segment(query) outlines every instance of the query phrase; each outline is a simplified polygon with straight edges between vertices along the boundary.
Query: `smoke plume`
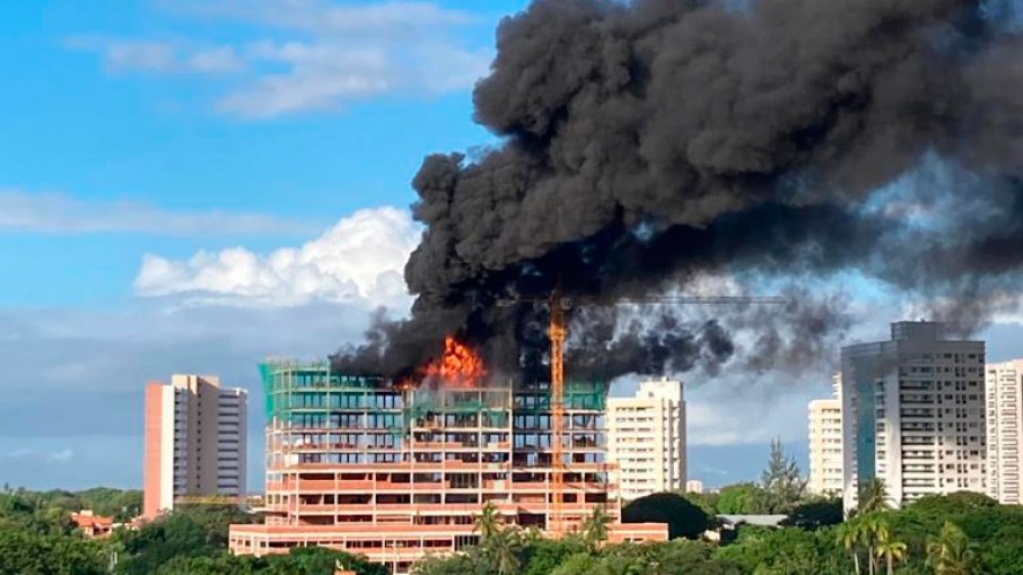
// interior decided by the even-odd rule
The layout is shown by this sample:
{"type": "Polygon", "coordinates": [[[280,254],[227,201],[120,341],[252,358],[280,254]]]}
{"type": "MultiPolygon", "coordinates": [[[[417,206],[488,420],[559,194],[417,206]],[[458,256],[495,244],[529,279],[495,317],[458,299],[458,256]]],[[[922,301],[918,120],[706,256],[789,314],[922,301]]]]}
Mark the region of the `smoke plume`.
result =
{"type": "Polygon", "coordinates": [[[743,310],[703,322],[686,321],[686,310],[650,310],[639,320],[598,304],[685,287],[705,273],[817,278],[852,269],[906,291],[967,303],[943,307],[946,320],[983,321],[991,294],[1004,292],[1023,260],[1023,38],[1007,25],[1012,3],[974,0],[675,0],[537,0],[524,12],[500,23],[493,72],[474,89],[475,119],[501,137],[504,144],[473,159],[457,154],[427,156],[412,185],[420,197],[412,211],[427,228],[404,273],[415,301],[410,319],[393,322],[377,317],[365,344],[340,351],[333,359],[338,369],[398,376],[437,354],[444,335],[451,332],[479,347],[488,363],[507,373],[539,378],[546,359],[546,311],[542,305],[497,306],[504,299],[542,298],[556,288],[590,306],[575,308],[567,373],[609,377],[632,372],[685,371],[698,363],[713,370],[737,353],[729,321],[764,331],[745,359],[752,370],[806,361],[830,335],[849,326],[841,304],[803,294],[782,310],[743,310]],[[944,174],[938,188],[908,184],[937,168],[944,174]],[[801,351],[785,342],[807,337],[801,351]],[[790,330],[789,340],[778,335],[779,324],[790,330]]]}

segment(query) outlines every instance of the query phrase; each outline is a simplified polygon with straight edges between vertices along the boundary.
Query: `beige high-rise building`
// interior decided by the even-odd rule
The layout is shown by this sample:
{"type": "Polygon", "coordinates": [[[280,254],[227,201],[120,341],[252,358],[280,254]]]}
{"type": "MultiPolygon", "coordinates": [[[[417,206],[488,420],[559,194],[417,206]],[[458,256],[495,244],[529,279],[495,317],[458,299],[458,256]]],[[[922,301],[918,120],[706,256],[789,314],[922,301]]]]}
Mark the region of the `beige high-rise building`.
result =
{"type": "Polygon", "coordinates": [[[809,479],[807,487],[810,492],[823,495],[827,494],[836,495],[841,494],[843,485],[842,425],[841,416],[841,400],[839,394],[841,375],[834,375],[835,388],[834,398],[814,400],[808,403],[809,445],[809,479]]]}
{"type": "Polygon", "coordinates": [[[247,392],[239,388],[221,388],[218,377],[193,375],[173,375],[170,385],[150,382],[145,390],[144,455],[144,493],[143,516],[149,518],[172,509],[176,501],[185,496],[210,496],[243,497],[246,489],[246,420],[247,392]]]}
{"type": "Polygon", "coordinates": [[[608,461],[619,465],[619,498],[629,500],[664,491],[683,491],[686,487],[686,416],[682,381],[673,381],[666,379],[642,382],[634,397],[607,399],[607,415],[608,461]]]}
{"type": "Polygon", "coordinates": [[[988,495],[1004,504],[1020,504],[1020,447],[1023,443],[1023,358],[1006,362],[987,364],[986,369],[987,445],[987,479],[988,495]]]}
{"type": "Polygon", "coordinates": [[[846,510],[857,506],[860,486],[875,478],[884,482],[892,504],[900,506],[925,496],[964,491],[986,493],[985,345],[983,341],[953,340],[946,336],[940,324],[929,322],[901,322],[892,324],[892,340],[851,346],[842,349],[843,496],[846,510]]]}

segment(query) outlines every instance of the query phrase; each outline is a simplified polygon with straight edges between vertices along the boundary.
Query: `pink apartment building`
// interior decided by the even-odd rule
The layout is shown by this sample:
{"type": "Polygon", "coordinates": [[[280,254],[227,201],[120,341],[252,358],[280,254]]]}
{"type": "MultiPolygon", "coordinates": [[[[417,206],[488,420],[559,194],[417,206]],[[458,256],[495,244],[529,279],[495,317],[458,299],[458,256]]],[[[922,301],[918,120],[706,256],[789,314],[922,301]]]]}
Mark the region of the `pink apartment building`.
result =
{"type": "Polygon", "coordinates": [[[144,452],[144,494],[143,517],[150,519],[173,508],[184,497],[244,497],[246,489],[246,421],[247,391],[239,388],[222,388],[218,376],[173,375],[170,384],[148,383],[145,390],[144,452]]]}

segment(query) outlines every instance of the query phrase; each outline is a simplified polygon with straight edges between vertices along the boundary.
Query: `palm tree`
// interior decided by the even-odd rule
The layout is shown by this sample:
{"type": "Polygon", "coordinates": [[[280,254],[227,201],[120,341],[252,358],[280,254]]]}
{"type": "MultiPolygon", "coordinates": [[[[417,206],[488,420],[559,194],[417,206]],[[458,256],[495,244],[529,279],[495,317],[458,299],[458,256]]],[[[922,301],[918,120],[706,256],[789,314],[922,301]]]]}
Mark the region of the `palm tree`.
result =
{"type": "Polygon", "coordinates": [[[503,521],[495,505],[491,502],[487,502],[482,509],[480,515],[476,516],[474,520],[474,527],[473,531],[480,533],[480,544],[485,545],[495,537],[500,532],[503,521]]]}
{"type": "Polygon", "coordinates": [[[514,575],[519,572],[522,565],[518,554],[521,544],[518,531],[511,529],[506,529],[498,532],[490,542],[490,546],[492,553],[492,559],[497,570],[498,575],[514,575]]]}
{"type": "MultiPolygon", "coordinates": [[[[886,516],[882,513],[874,513],[858,515],[856,519],[845,522],[848,526],[845,532],[841,534],[840,542],[848,549],[854,549],[858,543],[866,546],[868,574],[873,575],[879,570],[879,560],[883,556],[878,550],[882,542],[891,542],[890,528],[886,516]],[[844,538],[851,539],[847,544],[844,538]]],[[[859,568],[858,557],[854,559],[859,574],[859,568]]],[[[893,560],[899,558],[893,556],[893,560]]]]}
{"type": "Polygon", "coordinates": [[[844,547],[851,555],[854,565],[856,575],[860,575],[861,571],[859,560],[858,546],[861,539],[860,532],[860,527],[857,522],[847,521],[839,526],[836,533],[838,543],[844,547]]]}
{"type": "Polygon", "coordinates": [[[887,511],[891,509],[890,498],[883,480],[879,478],[873,478],[863,485],[859,494],[859,513],[864,515],[872,513],[887,511]]]}
{"type": "Polygon", "coordinates": [[[610,518],[602,507],[595,507],[591,516],[585,519],[582,526],[583,530],[583,538],[591,552],[595,551],[600,543],[608,538],[608,526],[610,522],[610,518]]]}
{"type": "Polygon", "coordinates": [[[536,525],[528,527],[523,533],[522,536],[523,542],[529,545],[535,544],[543,539],[543,533],[536,525]]]}
{"type": "Polygon", "coordinates": [[[860,538],[867,548],[868,574],[873,575],[877,572],[876,542],[880,539],[888,536],[888,528],[887,523],[883,517],[876,513],[860,516],[856,522],[859,524],[859,532],[860,538]]]}
{"type": "Polygon", "coordinates": [[[978,557],[975,546],[961,529],[950,522],[946,522],[943,527],[939,536],[930,540],[927,545],[927,565],[931,567],[936,575],[972,575],[977,572],[978,564],[978,557]]]}
{"type": "Polygon", "coordinates": [[[480,515],[475,517],[474,532],[480,533],[480,545],[478,549],[483,558],[495,566],[499,575],[515,575],[521,567],[519,552],[522,543],[520,534],[518,530],[506,528],[502,517],[493,502],[487,502],[482,509],[480,515]]]}
{"type": "Polygon", "coordinates": [[[882,557],[886,563],[886,567],[887,575],[893,575],[894,571],[894,563],[904,559],[907,549],[906,543],[901,542],[893,539],[887,526],[885,524],[882,529],[878,531],[875,552],[880,560],[882,557]]]}

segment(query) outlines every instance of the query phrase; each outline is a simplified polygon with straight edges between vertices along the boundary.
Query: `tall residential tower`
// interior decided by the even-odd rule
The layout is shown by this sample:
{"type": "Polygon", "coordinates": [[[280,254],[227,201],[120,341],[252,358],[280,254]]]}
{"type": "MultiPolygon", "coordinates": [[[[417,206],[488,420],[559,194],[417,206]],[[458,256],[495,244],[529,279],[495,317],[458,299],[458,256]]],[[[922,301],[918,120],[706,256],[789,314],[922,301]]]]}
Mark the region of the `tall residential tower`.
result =
{"type": "Polygon", "coordinates": [[[834,397],[829,399],[820,399],[809,402],[808,407],[809,455],[809,475],[808,490],[813,493],[838,495],[842,493],[843,479],[842,429],[840,387],[842,374],[835,374],[834,379],[834,397]]]}
{"type": "Polygon", "coordinates": [[[1020,504],[1020,448],[1023,443],[1023,360],[1018,359],[1002,363],[988,364],[986,369],[987,421],[987,486],[989,495],[1004,504],[1020,504]]]}
{"type": "Polygon", "coordinates": [[[144,455],[144,493],[143,516],[149,519],[173,508],[176,501],[185,496],[211,496],[242,497],[246,493],[246,418],[247,392],[238,388],[221,388],[218,377],[191,375],[173,375],[170,385],[150,382],[145,390],[144,455]]]}
{"type": "Polygon", "coordinates": [[[685,490],[687,482],[686,455],[686,415],[682,381],[661,380],[642,382],[634,397],[607,399],[608,458],[619,467],[621,499],[630,500],[657,492],[685,490]]]}
{"type": "Polygon", "coordinates": [[[857,506],[859,488],[874,478],[883,480],[892,503],[899,506],[929,494],[945,494],[963,490],[985,492],[986,425],[985,416],[985,342],[948,339],[941,324],[929,322],[899,322],[891,325],[891,341],[855,345],[842,349],[842,413],[844,465],[844,499],[846,510],[857,506]]]}

